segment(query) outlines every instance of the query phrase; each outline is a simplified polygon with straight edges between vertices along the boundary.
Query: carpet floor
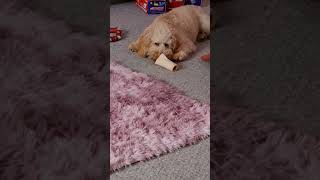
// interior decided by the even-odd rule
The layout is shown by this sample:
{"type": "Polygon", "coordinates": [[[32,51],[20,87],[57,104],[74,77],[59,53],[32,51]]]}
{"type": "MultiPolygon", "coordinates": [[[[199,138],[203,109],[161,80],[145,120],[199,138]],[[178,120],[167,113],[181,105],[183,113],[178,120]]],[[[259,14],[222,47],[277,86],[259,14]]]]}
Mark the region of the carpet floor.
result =
{"type": "Polygon", "coordinates": [[[121,40],[110,44],[110,53],[111,61],[118,62],[136,71],[145,73],[166,81],[176,87],[184,91],[188,95],[205,102],[209,103],[210,91],[210,63],[201,61],[200,57],[210,51],[210,41],[208,40],[197,44],[198,49],[188,60],[178,63],[182,68],[176,72],[171,72],[159,66],[155,65],[152,60],[141,58],[127,50],[129,43],[137,39],[140,34],[153,20],[158,15],[147,15],[132,2],[116,5],[112,5],[110,11],[110,26],[117,26],[124,30],[124,38],[121,40]]]}
{"type": "MultiPolygon", "coordinates": [[[[165,81],[183,91],[189,96],[205,103],[209,103],[210,95],[210,64],[199,60],[202,55],[210,51],[210,42],[206,41],[198,44],[199,50],[189,59],[180,63],[183,68],[176,72],[171,72],[153,64],[153,62],[146,59],[139,58],[132,54],[128,50],[128,44],[138,36],[149,23],[151,23],[155,16],[148,16],[135,5],[134,2],[130,2],[111,6],[110,11],[110,20],[111,26],[117,26],[125,30],[125,36],[122,40],[110,44],[111,62],[118,62],[136,71],[144,73],[165,81]]],[[[164,179],[175,179],[179,180],[188,179],[197,179],[206,180],[210,178],[209,164],[210,144],[208,139],[200,143],[189,147],[183,148],[169,154],[144,163],[138,163],[131,167],[116,172],[111,175],[112,180],[119,180],[128,178],[141,180],[164,179]]]]}
{"type": "Polygon", "coordinates": [[[210,105],[202,104],[186,96],[179,90],[170,86],[164,82],[152,78],[142,73],[133,72],[129,69],[117,64],[112,63],[110,66],[110,112],[111,142],[110,157],[111,169],[116,170],[127,165],[152,158],[188,145],[194,144],[203,139],[209,136],[210,126],[210,105]]]}

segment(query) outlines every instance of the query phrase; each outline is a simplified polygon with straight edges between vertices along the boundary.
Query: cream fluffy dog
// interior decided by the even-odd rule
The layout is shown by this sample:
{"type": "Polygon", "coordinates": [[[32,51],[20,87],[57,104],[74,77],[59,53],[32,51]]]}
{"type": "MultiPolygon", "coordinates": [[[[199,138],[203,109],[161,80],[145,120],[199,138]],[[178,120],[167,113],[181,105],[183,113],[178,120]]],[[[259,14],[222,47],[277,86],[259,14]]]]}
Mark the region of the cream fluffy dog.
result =
{"type": "Polygon", "coordinates": [[[190,54],[196,51],[196,47],[195,42],[199,39],[203,39],[208,37],[210,33],[210,16],[204,12],[202,8],[198,6],[189,5],[176,8],[167,13],[161,15],[156,18],[144,31],[135,42],[130,43],[129,48],[131,51],[136,52],[139,56],[149,58],[155,61],[162,53],[168,57],[169,59],[178,61],[185,60],[188,56],[190,54]]]}

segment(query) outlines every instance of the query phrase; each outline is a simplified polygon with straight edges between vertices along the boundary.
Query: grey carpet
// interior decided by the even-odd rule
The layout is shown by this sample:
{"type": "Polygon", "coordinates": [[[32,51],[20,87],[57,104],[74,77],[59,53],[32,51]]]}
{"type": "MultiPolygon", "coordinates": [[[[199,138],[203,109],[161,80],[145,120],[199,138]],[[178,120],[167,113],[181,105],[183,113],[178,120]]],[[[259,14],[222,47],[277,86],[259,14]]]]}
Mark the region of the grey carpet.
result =
{"type": "Polygon", "coordinates": [[[163,156],[159,158],[136,164],[126,168],[118,172],[112,174],[110,177],[111,180],[175,180],[210,180],[210,161],[209,156],[210,144],[209,140],[205,140],[196,145],[190,146],[169,154],[163,156]]]}
{"type": "MultiPolygon", "coordinates": [[[[148,74],[162,80],[166,81],[170,84],[177,87],[182,90],[188,95],[203,102],[209,102],[210,92],[210,64],[207,62],[201,62],[200,57],[210,51],[210,42],[206,41],[198,44],[198,51],[187,60],[179,64],[183,67],[176,72],[171,72],[156,65],[150,60],[140,58],[128,51],[128,43],[136,39],[146,26],[150,24],[156,15],[147,15],[132,2],[123,4],[112,5],[110,11],[111,26],[117,26],[125,30],[125,36],[122,40],[110,44],[111,61],[117,62],[137,71],[148,74]]],[[[126,179],[146,179],[150,180],[155,179],[164,179],[168,180],[173,179],[198,179],[204,180],[209,179],[210,170],[209,161],[210,144],[208,139],[198,144],[184,148],[175,152],[147,162],[139,163],[120,171],[116,172],[111,175],[111,180],[126,179]]]]}

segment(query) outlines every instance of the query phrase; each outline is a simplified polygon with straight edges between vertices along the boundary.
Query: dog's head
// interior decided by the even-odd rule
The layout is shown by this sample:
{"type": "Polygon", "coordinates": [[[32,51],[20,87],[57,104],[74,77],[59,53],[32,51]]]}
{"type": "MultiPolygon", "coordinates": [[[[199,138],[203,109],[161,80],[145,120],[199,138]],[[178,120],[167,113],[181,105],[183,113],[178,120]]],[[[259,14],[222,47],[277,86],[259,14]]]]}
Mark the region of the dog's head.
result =
{"type": "Polygon", "coordinates": [[[149,47],[147,51],[147,56],[151,59],[156,60],[162,53],[170,59],[172,58],[174,52],[177,45],[177,41],[173,31],[166,26],[164,25],[157,25],[152,32],[151,36],[150,41],[149,47]]]}
{"type": "Polygon", "coordinates": [[[173,29],[170,29],[166,24],[162,23],[154,23],[147,27],[143,33],[140,36],[137,41],[134,42],[129,45],[129,49],[132,51],[136,52],[140,57],[151,58],[149,59],[156,60],[162,53],[165,55],[170,59],[171,59],[175,50],[177,46],[177,40],[173,29]]]}

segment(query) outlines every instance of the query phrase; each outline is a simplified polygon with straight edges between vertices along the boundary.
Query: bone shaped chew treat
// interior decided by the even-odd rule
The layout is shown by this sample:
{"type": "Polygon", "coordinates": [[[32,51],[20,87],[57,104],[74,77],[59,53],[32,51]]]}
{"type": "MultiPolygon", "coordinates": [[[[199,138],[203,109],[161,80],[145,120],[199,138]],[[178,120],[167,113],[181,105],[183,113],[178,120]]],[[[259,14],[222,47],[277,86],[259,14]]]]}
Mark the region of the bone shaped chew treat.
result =
{"type": "Polygon", "coordinates": [[[170,60],[163,54],[161,54],[155,62],[155,64],[156,64],[165,68],[171,71],[176,71],[178,69],[177,64],[176,64],[170,60]]]}

